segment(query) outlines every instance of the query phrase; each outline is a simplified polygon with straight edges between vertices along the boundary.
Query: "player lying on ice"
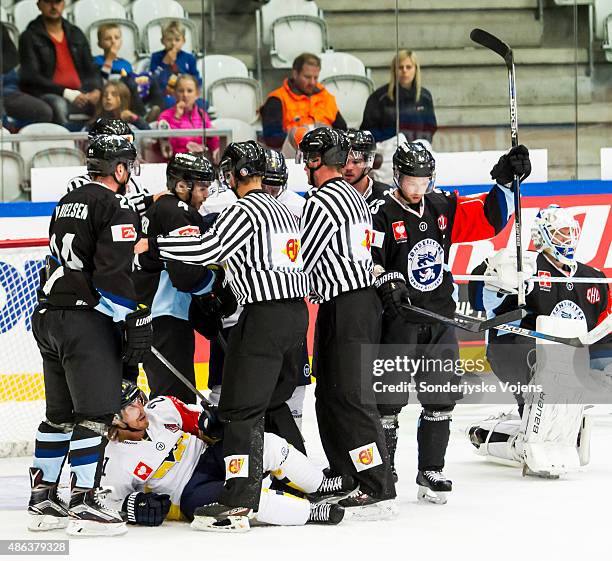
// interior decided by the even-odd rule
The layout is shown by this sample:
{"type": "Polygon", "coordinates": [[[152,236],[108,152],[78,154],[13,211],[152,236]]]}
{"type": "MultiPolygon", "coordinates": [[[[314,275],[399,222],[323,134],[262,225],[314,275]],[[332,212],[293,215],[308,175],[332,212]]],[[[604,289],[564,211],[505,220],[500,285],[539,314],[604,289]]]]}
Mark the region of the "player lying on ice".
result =
{"type": "Polygon", "coordinates": [[[242,508],[229,512],[220,512],[218,516],[198,516],[198,508],[216,502],[227,477],[239,477],[243,471],[249,469],[247,462],[229,458],[224,462],[221,438],[222,424],[217,421],[214,407],[187,405],[172,396],[161,396],[149,401],[141,390],[131,382],[124,381],[122,391],[122,410],[109,434],[102,485],[113,489],[110,498],[118,503],[127,514],[128,523],[157,527],[166,519],[192,520],[191,528],[207,531],[249,531],[251,520],[263,524],[286,525],[303,525],[307,523],[337,524],[344,518],[344,508],[324,500],[348,494],[357,485],[350,476],[328,478],[302,453],[289,445],[283,438],[268,432],[264,433],[264,450],[262,471],[279,480],[289,480],[289,485],[299,491],[296,495],[263,489],[257,512],[242,508]],[[301,490],[308,498],[297,496],[301,490]]]}
{"type": "MultiPolygon", "coordinates": [[[[495,374],[500,381],[514,386],[519,415],[501,414],[469,428],[469,436],[478,453],[499,462],[522,466],[528,474],[555,477],[589,461],[589,422],[583,413],[589,390],[609,393],[612,386],[612,376],[605,374],[605,369],[612,370],[612,362],[607,324],[610,305],[608,285],[599,281],[605,277],[601,271],[577,261],[575,255],[580,233],[579,224],[568,211],[554,204],[538,212],[531,234],[537,252],[527,252],[524,256],[524,278],[536,275],[543,280],[527,283],[526,316],[516,326],[525,330],[533,330],[560,337],[570,337],[601,329],[601,339],[587,348],[578,348],[525,337],[520,331],[493,329],[488,332],[487,357],[495,374]],[[543,385],[543,391],[523,393],[520,389],[530,383],[534,386],[543,385]],[[568,282],[550,282],[551,277],[566,277],[568,282]]],[[[517,306],[516,252],[505,248],[489,258],[474,270],[475,274],[483,274],[491,280],[470,282],[470,302],[475,309],[485,311],[491,318],[517,306]]],[[[601,394],[593,398],[602,400],[601,394]]]]}

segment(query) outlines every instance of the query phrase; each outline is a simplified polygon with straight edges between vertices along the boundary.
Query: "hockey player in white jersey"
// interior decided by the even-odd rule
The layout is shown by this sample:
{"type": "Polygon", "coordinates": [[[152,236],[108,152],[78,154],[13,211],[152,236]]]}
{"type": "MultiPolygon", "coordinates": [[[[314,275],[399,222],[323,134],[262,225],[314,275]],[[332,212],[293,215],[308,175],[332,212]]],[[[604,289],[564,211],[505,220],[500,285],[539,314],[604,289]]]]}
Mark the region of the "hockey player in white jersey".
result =
{"type": "Polygon", "coordinates": [[[111,498],[126,512],[128,523],[152,526],[160,525],[165,519],[192,520],[191,528],[207,531],[248,531],[251,519],[264,524],[285,525],[302,525],[308,523],[338,524],[344,516],[344,508],[324,501],[326,497],[348,493],[356,484],[350,476],[328,478],[301,453],[275,434],[265,432],[263,470],[275,478],[287,478],[298,489],[317,502],[263,488],[257,513],[242,509],[225,519],[198,516],[198,507],[215,503],[224,485],[226,471],[236,477],[249,468],[241,459],[223,458],[221,423],[217,421],[214,407],[187,405],[172,396],[160,396],[148,402],[143,392],[129,381],[124,381],[122,391],[122,411],[110,433],[111,441],[106,449],[102,485],[112,488],[111,498]]]}

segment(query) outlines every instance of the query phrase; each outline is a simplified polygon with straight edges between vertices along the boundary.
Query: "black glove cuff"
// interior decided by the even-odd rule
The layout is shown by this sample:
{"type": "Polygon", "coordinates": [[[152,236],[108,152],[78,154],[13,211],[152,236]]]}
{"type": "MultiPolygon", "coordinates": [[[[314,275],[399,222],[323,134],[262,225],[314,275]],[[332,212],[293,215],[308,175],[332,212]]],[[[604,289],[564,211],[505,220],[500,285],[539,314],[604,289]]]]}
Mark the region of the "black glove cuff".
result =
{"type": "Polygon", "coordinates": [[[392,271],[384,274],[378,277],[375,282],[374,286],[378,289],[384,284],[391,281],[395,280],[400,281],[405,284],[405,278],[400,272],[392,271]]]}
{"type": "Polygon", "coordinates": [[[124,501],[122,509],[127,513],[127,522],[135,524],[137,523],[135,512],[135,504],[138,496],[141,492],[134,492],[129,495],[124,501]]]}

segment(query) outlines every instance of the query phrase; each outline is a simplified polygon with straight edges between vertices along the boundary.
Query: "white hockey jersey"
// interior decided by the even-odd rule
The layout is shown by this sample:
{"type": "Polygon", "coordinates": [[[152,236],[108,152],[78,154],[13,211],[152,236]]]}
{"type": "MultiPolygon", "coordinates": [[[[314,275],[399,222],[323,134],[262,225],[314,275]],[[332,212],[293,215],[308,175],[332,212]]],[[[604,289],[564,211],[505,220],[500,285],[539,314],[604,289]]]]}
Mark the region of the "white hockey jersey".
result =
{"type": "Polygon", "coordinates": [[[165,493],[169,495],[173,506],[169,517],[174,518],[173,511],[177,513],[181,495],[207,445],[196,436],[198,430],[197,423],[200,411],[198,406],[184,404],[181,400],[171,397],[156,397],[146,405],[145,409],[149,423],[145,439],[139,441],[109,442],[106,448],[103,474],[101,483],[103,487],[112,487],[113,491],[110,498],[119,508],[127,495],[135,491],[165,493]]]}

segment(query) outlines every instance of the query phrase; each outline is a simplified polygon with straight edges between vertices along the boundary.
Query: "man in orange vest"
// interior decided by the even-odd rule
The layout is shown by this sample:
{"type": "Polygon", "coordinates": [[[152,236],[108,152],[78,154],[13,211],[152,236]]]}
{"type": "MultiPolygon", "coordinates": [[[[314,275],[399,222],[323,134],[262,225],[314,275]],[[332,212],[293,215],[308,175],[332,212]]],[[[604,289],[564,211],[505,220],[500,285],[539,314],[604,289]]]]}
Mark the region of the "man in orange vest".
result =
{"type": "MultiPolygon", "coordinates": [[[[345,121],[338,109],[335,98],[318,80],[321,67],[321,59],[316,55],[309,53],[302,53],[293,62],[291,77],[284,80],[283,85],[270,93],[260,111],[262,119],[264,141],[270,148],[277,149],[281,148],[288,134],[292,133],[301,136],[314,125],[331,127],[346,130],[347,126],[345,121]]],[[[295,143],[299,143],[300,138],[295,137],[295,143]]]]}

